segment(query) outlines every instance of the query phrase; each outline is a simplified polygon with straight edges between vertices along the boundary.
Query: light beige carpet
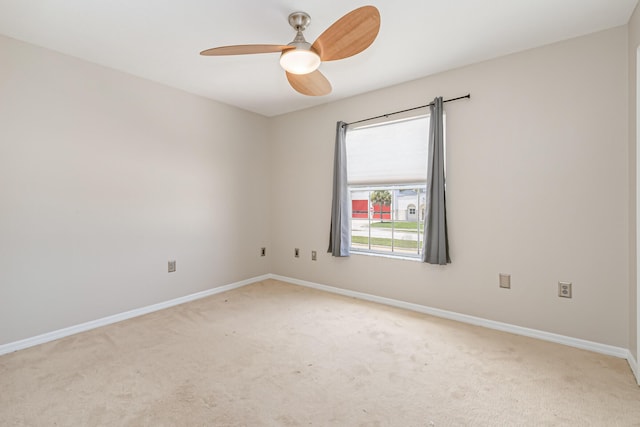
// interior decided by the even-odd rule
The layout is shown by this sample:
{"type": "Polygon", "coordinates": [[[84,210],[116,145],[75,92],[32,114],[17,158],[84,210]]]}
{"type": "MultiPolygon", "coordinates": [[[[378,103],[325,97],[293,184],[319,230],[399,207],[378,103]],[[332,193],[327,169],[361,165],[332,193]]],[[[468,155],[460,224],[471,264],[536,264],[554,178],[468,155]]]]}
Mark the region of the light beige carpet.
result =
{"type": "Polygon", "coordinates": [[[407,426],[558,426],[640,426],[640,391],[625,360],[312,290],[270,280],[0,357],[0,425],[69,426],[407,426]]]}

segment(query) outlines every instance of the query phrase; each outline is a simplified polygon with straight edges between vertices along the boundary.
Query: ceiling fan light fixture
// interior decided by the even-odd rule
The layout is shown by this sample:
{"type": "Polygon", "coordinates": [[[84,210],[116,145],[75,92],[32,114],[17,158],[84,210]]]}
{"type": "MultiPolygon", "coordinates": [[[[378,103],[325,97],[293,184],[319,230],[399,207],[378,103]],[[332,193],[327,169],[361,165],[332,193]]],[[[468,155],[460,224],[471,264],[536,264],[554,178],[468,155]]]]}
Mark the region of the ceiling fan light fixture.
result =
{"type": "Polygon", "coordinates": [[[286,77],[291,87],[300,94],[311,96],[321,96],[329,94],[332,89],[330,83],[322,73],[317,70],[321,62],[344,59],[360,53],[371,45],[377,36],[380,28],[380,14],[377,8],[369,5],[360,7],[351,11],[336,21],[328,28],[311,44],[305,40],[303,33],[310,23],[310,16],[304,12],[294,12],[289,15],[288,21],[291,27],[297,32],[293,41],[286,45],[262,44],[221,46],[205,50],[199,53],[204,56],[216,56],[273,53],[280,52],[280,65],[286,70],[286,77]]]}
{"type": "Polygon", "coordinates": [[[314,50],[299,48],[294,49],[290,49],[283,52],[280,58],[280,65],[289,73],[301,75],[310,73],[316,70],[319,66],[321,62],[320,56],[313,51],[314,50]]]}

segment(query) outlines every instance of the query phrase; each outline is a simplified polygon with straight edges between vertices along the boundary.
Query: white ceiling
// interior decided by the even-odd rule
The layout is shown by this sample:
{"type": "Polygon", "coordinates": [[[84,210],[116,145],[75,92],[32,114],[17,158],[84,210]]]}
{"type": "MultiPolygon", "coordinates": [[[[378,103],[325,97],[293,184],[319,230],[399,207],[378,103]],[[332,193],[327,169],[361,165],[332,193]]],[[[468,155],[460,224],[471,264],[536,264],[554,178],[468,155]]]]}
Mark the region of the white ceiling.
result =
{"type": "Polygon", "coordinates": [[[495,57],[626,24],[639,0],[370,0],[176,0],[0,0],[0,34],[28,42],[268,116],[273,116],[328,102],[495,57]],[[352,58],[322,64],[320,69],[332,83],[333,93],[324,97],[308,97],[297,93],[289,86],[276,54],[223,57],[201,57],[199,51],[216,46],[235,44],[288,44],[295,35],[287,20],[289,13],[300,10],[311,14],[312,21],[304,36],[311,42],[336,20],[348,12],[365,4],[374,4],[381,13],[381,28],[377,39],[370,48],[352,58]]]}

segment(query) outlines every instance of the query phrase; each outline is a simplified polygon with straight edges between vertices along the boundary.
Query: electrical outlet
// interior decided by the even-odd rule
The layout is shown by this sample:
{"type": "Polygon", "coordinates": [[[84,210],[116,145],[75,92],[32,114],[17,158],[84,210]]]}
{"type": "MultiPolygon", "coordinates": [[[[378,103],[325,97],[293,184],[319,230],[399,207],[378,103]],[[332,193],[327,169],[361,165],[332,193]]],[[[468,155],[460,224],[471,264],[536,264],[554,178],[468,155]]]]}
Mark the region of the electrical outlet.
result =
{"type": "Polygon", "coordinates": [[[499,276],[499,284],[500,288],[510,289],[511,287],[511,278],[510,274],[506,274],[500,273],[499,276]]]}
{"type": "Polygon", "coordinates": [[[558,296],[564,298],[572,298],[572,283],[570,282],[564,282],[560,281],[559,283],[558,281],[558,296]]]}
{"type": "Polygon", "coordinates": [[[295,248],[294,251],[294,257],[299,258],[299,248],[295,248]]]}
{"type": "Polygon", "coordinates": [[[311,254],[311,259],[312,261],[316,261],[317,259],[317,253],[316,251],[312,251],[311,254]]]}
{"type": "Polygon", "coordinates": [[[176,261],[174,260],[170,260],[172,261],[168,261],[168,272],[175,272],[176,270],[176,261]]]}
{"type": "Polygon", "coordinates": [[[263,247],[261,249],[261,255],[262,257],[266,256],[266,249],[267,248],[263,247]]]}

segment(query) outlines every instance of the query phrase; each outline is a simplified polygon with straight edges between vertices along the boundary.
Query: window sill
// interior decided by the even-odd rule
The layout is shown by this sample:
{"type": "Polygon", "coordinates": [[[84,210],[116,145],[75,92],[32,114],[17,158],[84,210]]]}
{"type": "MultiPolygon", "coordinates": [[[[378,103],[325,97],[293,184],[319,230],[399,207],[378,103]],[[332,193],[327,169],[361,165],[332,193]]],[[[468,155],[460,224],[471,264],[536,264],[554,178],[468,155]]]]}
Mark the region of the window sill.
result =
{"type": "Polygon", "coordinates": [[[356,249],[351,249],[350,252],[351,255],[360,255],[373,257],[377,257],[402,260],[417,262],[421,262],[420,256],[406,256],[395,254],[382,253],[374,252],[369,252],[359,251],[356,249]]]}

